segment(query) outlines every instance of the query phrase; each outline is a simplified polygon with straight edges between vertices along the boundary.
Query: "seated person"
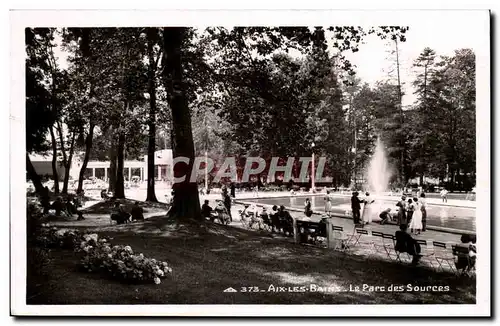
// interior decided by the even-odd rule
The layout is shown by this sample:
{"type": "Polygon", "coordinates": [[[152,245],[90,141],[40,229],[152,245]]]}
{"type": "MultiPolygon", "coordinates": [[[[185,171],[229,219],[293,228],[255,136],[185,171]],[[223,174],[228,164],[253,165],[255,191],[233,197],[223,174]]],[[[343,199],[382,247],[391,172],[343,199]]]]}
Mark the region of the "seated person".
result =
{"type": "Polygon", "coordinates": [[[262,230],[262,220],[259,215],[258,213],[258,209],[256,205],[257,204],[252,204],[249,210],[248,211],[250,218],[249,227],[252,228],[254,224],[257,224],[260,230],[261,228],[262,230]]]}
{"type": "Polygon", "coordinates": [[[144,216],[143,215],[144,211],[142,207],[140,205],[139,207],[139,202],[135,202],[135,203],[131,210],[131,217],[132,221],[137,220],[144,220],[144,216]]]}
{"type": "Polygon", "coordinates": [[[280,207],[279,213],[279,217],[281,224],[282,222],[283,230],[284,232],[289,234],[289,235],[293,234],[293,219],[290,214],[285,208],[282,204],[280,207]]]}
{"type": "Polygon", "coordinates": [[[73,199],[72,204],[73,202],[74,207],[78,208],[81,207],[82,207],[82,201],[80,197],[79,196],[75,196],[73,199]]]}
{"type": "Polygon", "coordinates": [[[217,200],[217,204],[214,210],[216,214],[217,217],[221,223],[229,222],[229,216],[227,212],[227,209],[222,200],[217,200]]]}
{"type": "Polygon", "coordinates": [[[50,199],[49,190],[47,186],[45,186],[42,190],[40,196],[40,202],[43,208],[43,214],[47,214],[50,208],[51,208],[50,199]]]}
{"type": "Polygon", "coordinates": [[[388,220],[392,220],[391,213],[390,215],[391,209],[392,208],[388,208],[384,210],[379,214],[380,219],[381,219],[380,223],[381,225],[385,224],[388,220]]]}
{"type": "Polygon", "coordinates": [[[263,207],[262,211],[260,215],[261,218],[263,223],[269,226],[273,225],[272,224],[268,213],[266,207],[263,207]]]}
{"type": "Polygon", "coordinates": [[[85,218],[83,216],[83,212],[81,211],[77,211],[77,217],[78,215],[77,219],[78,221],[80,220],[84,220],[85,218]]]}
{"type": "Polygon", "coordinates": [[[102,189],[101,192],[101,198],[105,200],[109,199],[108,192],[107,193],[106,189],[102,189]]]}
{"type": "Polygon", "coordinates": [[[78,213],[77,212],[77,208],[73,203],[73,202],[72,198],[69,198],[69,196],[66,202],[66,210],[70,215],[78,213]]]}
{"type": "Polygon", "coordinates": [[[209,206],[209,200],[205,200],[204,203],[201,208],[201,213],[204,219],[209,218],[212,222],[214,221],[214,217],[212,214],[213,209],[211,208],[213,207],[209,206]]]}
{"type": "Polygon", "coordinates": [[[110,217],[111,219],[117,222],[117,224],[121,224],[128,223],[130,215],[129,213],[125,212],[119,202],[116,202],[110,217]]]}
{"type": "Polygon", "coordinates": [[[59,196],[52,204],[50,207],[50,208],[55,210],[56,212],[56,216],[60,216],[62,211],[65,209],[64,205],[61,198],[59,196]]]}
{"type": "Polygon", "coordinates": [[[459,255],[455,261],[455,265],[458,270],[464,269],[467,270],[471,269],[475,266],[477,250],[475,245],[476,241],[476,237],[464,233],[461,237],[461,242],[458,246],[467,248],[468,251],[468,255],[459,255]]]}
{"type": "Polygon", "coordinates": [[[416,265],[422,256],[420,255],[421,249],[420,245],[412,238],[410,234],[407,233],[407,224],[400,224],[400,230],[395,232],[396,241],[395,250],[402,253],[405,252],[412,256],[413,256],[412,265],[416,265]]]}
{"type": "Polygon", "coordinates": [[[281,232],[282,228],[282,224],[280,220],[278,208],[276,205],[274,205],[271,210],[269,214],[269,215],[271,222],[271,231],[273,232],[278,231],[276,232],[281,232]]]}

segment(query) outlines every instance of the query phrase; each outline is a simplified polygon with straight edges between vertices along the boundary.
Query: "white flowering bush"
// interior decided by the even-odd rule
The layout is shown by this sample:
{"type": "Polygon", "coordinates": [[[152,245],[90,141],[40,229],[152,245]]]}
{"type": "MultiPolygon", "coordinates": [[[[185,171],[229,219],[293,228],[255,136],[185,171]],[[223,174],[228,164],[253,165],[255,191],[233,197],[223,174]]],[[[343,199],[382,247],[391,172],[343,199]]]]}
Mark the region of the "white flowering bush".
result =
{"type": "Polygon", "coordinates": [[[153,282],[160,285],[162,279],[166,278],[172,271],[171,267],[165,262],[145,257],[142,253],[135,254],[130,246],[116,245],[112,246],[108,237],[100,237],[95,233],[84,233],[74,230],[60,230],[47,224],[43,224],[36,238],[37,242],[40,247],[47,248],[60,248],[72,250],[83,255],[79,266],[86,272],[98,272],[107,274],[113,278],[123,281],[132,283],[145,282],[153,282]]]}
{"type": "Polygon", "coordinates": [[[84,246],[83,250],[87,253],[82,260],[82,266],[87,272],[104,271],[112,277],[123,281],[136,282],[152,281],[157,284],[161,284],[161,279],[166,278],[172,271],[168,263],[145,257],[142,253],[135,254],[130,246],[126,246],[118,245],[112,246],[107,242],[98,242],[98,246],[84,246]]]}

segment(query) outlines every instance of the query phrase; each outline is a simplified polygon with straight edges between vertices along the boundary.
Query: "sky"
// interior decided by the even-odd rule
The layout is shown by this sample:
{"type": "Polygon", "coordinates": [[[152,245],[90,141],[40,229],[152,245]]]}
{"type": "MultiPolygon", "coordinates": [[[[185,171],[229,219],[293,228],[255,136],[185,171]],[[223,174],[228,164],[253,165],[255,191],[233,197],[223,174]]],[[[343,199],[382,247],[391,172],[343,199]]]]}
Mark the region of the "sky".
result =
{"type": "MultiPolygon", "coordinates": [[[[463,48],[475,48],[480,45],[475,43],[474,33],[476,31],[466,24],[441,24],[438,29],[435,25],[422,23],[417,26],[411,25],[409,29],[406,33],[406,42],[398,43],[400,59],[400,76],[404,95],[402,99],[404,107],[412,105],[415,100],[414,90],[411,84],[415,77],[415,71],[412,66],[414,61],[425,47],[429,47],[435,51],[438,57],[440,55],[452,56],[455,50],[463,48]]],[[[349,51],[345,53],[348,60],[356,66],[357,77],[361,79],[362,83],[367,83],[372,86],[378,81],[390,79],[389,72],[393,69],[394,63],[390,59],[390,51],[395,49],[394,43],[387,40],[381,40],[377,35],[370,35],[364,38],[364,44],[359,45],[359,51],[355,53],[349,51]]],[[[55,52],[62,67],[66,67],[66,54],[58,48],[55,52]]],[[[60,42],[60,38],[56,37],[56,42],[60,42]]]]}
{"type": "MultiPolygon", "coordinates": [[[[415,71],[412,67],[414,61],[425,47],[429,47],[435,51],[437,56],[441,55],[452,56],[455,50],[463,48],[476,48],[474,30],[472,30],[468,24],[458,24],[442,25],[437,29],[432,25],[420,24],[417,26],[409,26],[409,30],[406,33],[406,42],[398,43],[400,58],[400,77],[403,84],[403,92],[406,93],[403,97],[403,106],[411,105],[415,100],[414,91],[411,84],[415,77],[415,71]]],[[[387,40],[382,40],[375,35],[371,35],[366,38],[365,44],[361,45],[358,52],[354,53],[347,53],[346,56],[351,62],[357,66],[356,71],[359,78],[363,81],[373,85],[379,80],[388,78],[388,73],[391,69],[391,62],[386,59],[390,56],[388,51],[395,49],[393,43],[389,45],[387,40]]]]}

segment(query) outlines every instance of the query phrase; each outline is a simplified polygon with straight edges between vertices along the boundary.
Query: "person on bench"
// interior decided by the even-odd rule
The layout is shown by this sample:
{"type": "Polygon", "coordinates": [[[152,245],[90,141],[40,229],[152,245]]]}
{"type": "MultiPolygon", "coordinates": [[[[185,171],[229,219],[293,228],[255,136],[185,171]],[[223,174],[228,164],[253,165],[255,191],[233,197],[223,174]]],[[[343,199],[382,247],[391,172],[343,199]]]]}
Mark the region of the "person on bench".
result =
{"type": "Polygon", "coordinates": [[[143,216],[144,211],[142,207],[140,205],[139,207],[139,202],[135,202],[135,203],[131,210],[131,217],[132,221],[137,220],[137,221],[141,221],[144,220],[144,214],[143,216]]]}
{"type": "Polygon", "coordinates": [[[283,231],[284,233],[288,233],[288,235],[292,235],[293,233],[293,219],[288,211],[286,210],[284,205],[281,205],[279,210],[278,217],[279,215],[280,222],[283,227],[283,231]]]}
{"type": "Polygon", "coordinates": [[[461,235],[461,244],[456,245],[459,247],[466,248],[468,252],[467,256],[463,254],[459,254],[455,262],[455,265],[458,270],[463,270],[468,271],[474,268],[475,266],[477,252],[476,245],[476,236],[465,234],[461,235]]]}
{"type": "Polygon", "coordinates": [[[112,222],[113,220],[117,222],[117,224],[123,224],[128,223],[130,216],[130,214],[124,211],[122,207],[119,202],[116,202],[112,213],[111,214],[111,218],[112,222]]]}
{"type": "Polygon", "coordinates": [[[213,210],[211,206],[209,206],[209,200],[204,200],[204,203],[201,208],[201,212],[204,219],[208,218],[212,222],[214,222],[215,216],[211,214],[213,210]]]}
{"type": "Polygon", "coordinates": [[[412,265],[416,265],[422,256],[420,255],[421,249],[420,244],[417,243],[415,239],[412,238],[410,234],[407,233],[407,224],[400,224],[400,230],[395,233],[396,240],[395,249],[398,252],[402,253],[406,252],[413,257],[412,265]]]}
{"type": "Polygon", "coordinates": [[[83,212],[81,211],[77,211],[77,219],[78,221],[83,220],[85,219],[83,215],[83,212]]]}
{"type": "Polygon", "coordinates": [[[65,206],[62,201],[61,197],[59,197],[52,203],[51,208],[51,209],[55,210],[56,216],[61,216],[62,211],[65,210],[65,206]]]}
{"type": "Polygon", "coordinates": [[[74,199],[70,197],[68,197],[66,203],[66,210],[69,214],[70,215],[76,214],[77,212],[77,207],[78,206],[74,205],[74,199]]]}
{"type": "Polygon", "coordinates": [[[109,198],[107,191],[104,189],[102,189],[101,192],[101,198],[105,200],[108,200],[109,198]]]}
{"type": "Polygon", "coordinates": [[[50,207],[51,209],[50,199],[49,190],[47,186],[45,186],[42,190],[40,196],[40,201],[43,208],[43,214],[48,214],[50,207]]]}

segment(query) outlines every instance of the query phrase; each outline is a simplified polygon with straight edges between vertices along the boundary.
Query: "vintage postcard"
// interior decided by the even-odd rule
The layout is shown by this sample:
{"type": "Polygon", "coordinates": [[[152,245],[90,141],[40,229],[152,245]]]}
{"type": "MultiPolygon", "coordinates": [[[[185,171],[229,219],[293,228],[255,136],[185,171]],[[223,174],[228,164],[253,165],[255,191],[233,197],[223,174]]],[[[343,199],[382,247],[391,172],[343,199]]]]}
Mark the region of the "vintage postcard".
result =
{"type": "Polygon", "coordinates": [[[17,316],[417,316],[491,316],[490,119],[490,15],[488,11],[163,11],[15,11],[11,11],[11,291],[11,314],[17,316]]]}

